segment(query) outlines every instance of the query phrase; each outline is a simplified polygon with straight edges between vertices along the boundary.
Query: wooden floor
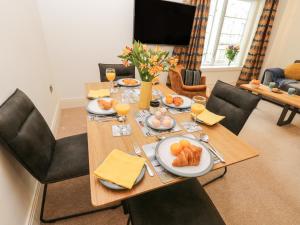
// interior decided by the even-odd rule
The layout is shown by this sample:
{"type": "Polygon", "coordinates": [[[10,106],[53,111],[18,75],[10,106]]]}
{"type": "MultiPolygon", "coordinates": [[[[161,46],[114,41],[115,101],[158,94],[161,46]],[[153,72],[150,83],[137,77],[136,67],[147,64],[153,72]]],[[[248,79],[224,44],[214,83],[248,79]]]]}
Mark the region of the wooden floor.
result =
{"type": "MultiPolygon", "coordinates": [[[[297,115],[291,125],[281,127],[275,126],[281,112],[281,108],[268,102],[261,101],[258,106],[249,119],[240,135],[248,143],[261,150],[260,156],[233,166],[229,167],[228,172],[224,178],[206,187],[208,193],[227,224],[232,225],[296,225],[300,224],[300,178],[299,174],[300,168],[300,114],[297,115]]],[[[60,215],[64,213],[73,212],[77,210],[83,211],[92,207],[90,203],[89,186],[89,178],[86,176],[81,178],[58,184],[49,187],[48,203],[46,206],[46,216],[60,215]]],[[[115,210],[98,213],[74,219],[67,220],[55,223],[57,225],[122,225],[126,224],[126,218],[120,208],[115,210]]],[[[68,136],[86,131],[86,121],[84,108],[76,108],[62,110],[61,123],[58,133],[58,137],[68,136]]],[[[210,179],[207,177],[203,177],[201,180],[210,179]]]]}

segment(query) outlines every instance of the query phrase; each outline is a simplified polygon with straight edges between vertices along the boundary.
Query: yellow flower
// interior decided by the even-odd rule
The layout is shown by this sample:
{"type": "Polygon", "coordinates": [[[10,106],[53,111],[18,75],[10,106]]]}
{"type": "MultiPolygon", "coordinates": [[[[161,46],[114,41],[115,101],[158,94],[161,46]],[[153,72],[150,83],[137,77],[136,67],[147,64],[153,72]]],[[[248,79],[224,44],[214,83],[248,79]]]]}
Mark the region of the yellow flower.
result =
{"type": "Polygon", "coordinates": [[[152,55],[150,59],[151,64],[152,63],[156,63],[158,59],[158,56],[156,55],[152,55]]]}
{"type": "Polygon", "coordinates": [[[155,49],[156,52],[159,52],[160,51],[160,47],[158,46],[156,46],[155,49]]]}
{"type": "Polygon", "coordinates": [[[131,48],[127,46],[123,49],[123,54],[121,55],[126,56],[132,52],[132,48],[131,48]]]}

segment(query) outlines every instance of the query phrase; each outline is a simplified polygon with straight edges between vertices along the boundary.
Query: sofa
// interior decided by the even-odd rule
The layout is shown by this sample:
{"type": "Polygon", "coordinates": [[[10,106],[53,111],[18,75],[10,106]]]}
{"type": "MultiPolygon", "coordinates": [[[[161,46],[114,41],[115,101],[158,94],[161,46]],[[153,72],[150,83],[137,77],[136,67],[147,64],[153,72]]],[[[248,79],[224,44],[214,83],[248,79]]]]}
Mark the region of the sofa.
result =
{"type": "Polygon", "coordinates": [[[295,88],[296,90],[296,94],[300,96],[300,60],[296,60],[294,63],[288,66],[284,69],[280,68],[270,68],[265,70],[263,75],[262,82],[265,85],[269,85],[270,82],[275,82],[278,88],[282,90],[286,91],[290,88],[295,88]]]}

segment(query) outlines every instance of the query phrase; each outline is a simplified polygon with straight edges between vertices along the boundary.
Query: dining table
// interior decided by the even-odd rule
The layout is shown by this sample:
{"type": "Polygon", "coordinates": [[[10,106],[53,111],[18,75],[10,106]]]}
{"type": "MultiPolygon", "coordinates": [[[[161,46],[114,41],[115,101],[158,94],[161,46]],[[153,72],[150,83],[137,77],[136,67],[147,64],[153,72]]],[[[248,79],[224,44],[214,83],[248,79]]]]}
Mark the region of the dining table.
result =
{"type": "MultiPolygon", "coordinates": [[[[109,189],[101,184],[98,179],[94,174],[95,170],[104,160],[113,149],[118,149],[128,153],[132,153],[134,144],[142,148],[143,145],[157,142],[156,136],[145,136],[142,132],[135,119],[135,115],[139,110],[138,102],[130,104],[130,111],[126,123],[129,123],[131,127],[131,134],[127,136],[121,136],[115,137],[112,133],[112,126],[121,123],[115,120],[104,122],[99,122],[92,120],[87,116],[87,127],[88,147],[90,179],[91,199],[92,205],[96,207],[102,207],[107,206],[156,189],[185,180],[179,177],[174,179],[168,183],[163,183],[157,174],[151,177],[146,172],[142,181],[137,185],[133,186],[133,188],[119,191],[109,189]]],[[[259,155],[259,151],[247,143],[241,138],[230,131],[219,123],[212,126],[201,125],[202,129],[209,137],[210,142],[224,157],[226,163],[216,163],[211,170],[215,170],[232,165],[259,155]]],[[[109,82],[94,82],[85,84],[86,94],[91,90],[110,88],[109,82]]],[[[192,121],[191,112],[185,112],[172,115],[176,122],[180,124],[181,122],[192,121]]],[[[162,84],[153,85],[153,90],[159,90],[163,95],[174,94],[174,91],[162,84]]],[[[183,129],[175,133],[163,134],[167,136],[183,135],[188,133],[183,129]]],[[[120,89],[118,92],[111,95],[112,98],[118,98],[122,91],[120,89]]],[[[199,138],[199,131],[190,133],[199,138]]],[[[148,162],[153,171],[155,171],[150,162],[143,153],[148,162]]]]}

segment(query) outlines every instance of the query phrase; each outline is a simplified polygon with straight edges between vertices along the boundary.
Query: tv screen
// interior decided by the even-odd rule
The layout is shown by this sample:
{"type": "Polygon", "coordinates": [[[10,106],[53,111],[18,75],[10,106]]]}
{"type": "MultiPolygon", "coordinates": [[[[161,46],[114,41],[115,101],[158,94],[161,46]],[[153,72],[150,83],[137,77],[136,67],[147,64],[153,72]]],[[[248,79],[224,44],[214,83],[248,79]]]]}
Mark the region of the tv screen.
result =
{"type": "Polygon", "coordinates": [[[189,43],[194,17],[195,10],[195,6],[159,0],[136,0],[135,3],[134,31],[134,39],[143,42],[141,43],[155,44],[178,45],[188,45],[189,43]]]}

